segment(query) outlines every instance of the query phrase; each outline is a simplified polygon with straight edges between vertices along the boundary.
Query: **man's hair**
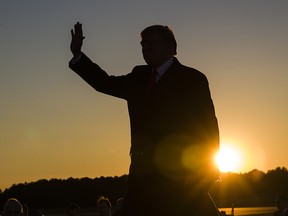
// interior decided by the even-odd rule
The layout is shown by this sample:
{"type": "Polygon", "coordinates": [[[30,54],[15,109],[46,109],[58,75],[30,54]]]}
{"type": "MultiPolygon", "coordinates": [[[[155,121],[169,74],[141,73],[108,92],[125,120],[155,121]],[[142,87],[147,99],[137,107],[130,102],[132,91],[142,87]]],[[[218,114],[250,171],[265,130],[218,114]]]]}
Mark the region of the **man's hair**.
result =
{"type": "Polygon", "coordinates": [[[144,29],[140,34],[142,38],[146,36],[144,35],[150,35],[156,33],[160,34],[163,39],[164,40],[172,47],[173,55],[176,55],[177,53],[177,43],[173,32],[171,28],[167,26],[159,25],[153,25],[144,29]]]}
{"type": "Polygon", "coordinates": [[[111,207],[111,203],[110,203],[109,199],[103,196],[100,196],[97,201],[97,206],[102,202],[106,203],[107,206],[111,207]]]}

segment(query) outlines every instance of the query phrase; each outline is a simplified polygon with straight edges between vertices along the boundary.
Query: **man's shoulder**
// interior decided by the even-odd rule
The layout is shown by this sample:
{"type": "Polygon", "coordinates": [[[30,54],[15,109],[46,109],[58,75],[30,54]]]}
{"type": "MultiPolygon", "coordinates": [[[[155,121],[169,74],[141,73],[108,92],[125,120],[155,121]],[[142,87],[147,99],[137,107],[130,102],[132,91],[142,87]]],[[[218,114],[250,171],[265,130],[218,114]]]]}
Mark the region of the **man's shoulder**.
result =
{"type": "Polygon", "coordinates": [[[195,68],[189,66],[183,65],[181,65],[181,70],[187,73],[190,73],[196,75],[203,76],[204,75],[205,76],[202,72],[195,68]]]}
{"type": "Polygon", "coordinates": [[[149,65],[136,65],[133,69],[131,73],[131,74],[137,76],[142,76],[140,75],[145,76],[149,73],[146,72],[153,70],[152,69],[149,65]]]}
{"type": "Polygon", "coordinates": [[[153,69],[148,65],[136,65],[133,69],[133,71],[146,71],[150,69],[153,69]]]}
{"type": "Polygon", "coordinates": [[[181,74],[181,76],[185,78],[186,76],[186,78],[190,77],[194,79],[207,80],[207,79],[206,75],[197,69],[189,66],[184,65],[178,62],[178,64],[176,64],[177,72],[181,74]]]}

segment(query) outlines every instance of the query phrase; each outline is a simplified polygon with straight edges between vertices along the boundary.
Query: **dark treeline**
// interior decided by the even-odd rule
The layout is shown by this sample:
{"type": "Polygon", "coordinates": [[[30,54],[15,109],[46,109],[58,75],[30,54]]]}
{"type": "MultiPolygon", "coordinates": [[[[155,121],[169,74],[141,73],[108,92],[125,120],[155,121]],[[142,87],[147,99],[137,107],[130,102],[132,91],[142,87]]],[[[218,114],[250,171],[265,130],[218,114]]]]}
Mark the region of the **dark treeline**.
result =
{"type": "Polygon", "coordinates": [[[0,210],[8,198],[17,198],[21,203],[26,204],[31,208],[40,209],[48,209],[63,208],[67,207],[69,203],[74,202],[78,203],[82,207],[95,207],[97,199],[101,196],[108,197],[112,204],[116,203],[117,199],[124,196],[128,178],[127,174],[120,177],[101,177],[92,179],[87,177],[79,179],[80,178],[69,178],[65,180],[61,179],[53,179],[49,180],[43,179],[36,182],[16,184],[0,193],[0,210]]]}
{"type": "Polygon", "coordinates": [[[214,186],[211,191],[211,195],[213,196],[217,204],[224,207],[229,207],[233,202],[235,206],[275,206],[277,196],[284,193],[288,195],[288,172],[287,168],[283,167],[277,167],[276,169],[270,170],[266,173],[255,169],[247,173],[241,174],[231,173],[221,174],[222,181],[214,186]]]}
{"type": "MultiPolygon", "coordinates": [[[[33,208],[49,209],[54,208],[65,208],[71,202],[75,202],[84,207],[92,207],[96,205],[96,201],[99,196],[103,195],[109,198],[112,204],[115,204],[117,199],[124,196],[127,182],[127,174],[120,177],[103,177],[91,179],[92,178],[71,178],[63,180],[62,179],[40,180],[36,182],[16,184],[0,193],[0,209],[8,198],[15,197],[21,202],[27,204],[33,208]]],[[[233,202],[235,206],[271,206],[275,205],[275,199],[278,194],[284,193],[288,193],[288,171],[286,167],[278,168],[270,170],[266,173],[255,169],[247,173],[226,173],[221,175],[222,180],[214,185],[211,189],[210,193],[216,202],[220,207],[229,207],[233,202]]]]}

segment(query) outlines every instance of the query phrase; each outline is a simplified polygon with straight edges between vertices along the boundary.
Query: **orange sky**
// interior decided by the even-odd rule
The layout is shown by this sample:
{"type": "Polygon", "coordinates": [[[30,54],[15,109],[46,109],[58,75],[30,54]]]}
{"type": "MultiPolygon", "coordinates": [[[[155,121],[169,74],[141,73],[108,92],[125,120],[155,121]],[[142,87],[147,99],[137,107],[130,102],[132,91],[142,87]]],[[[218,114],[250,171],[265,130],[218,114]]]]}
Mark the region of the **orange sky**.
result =
{"type": "Polygon", "coordinates": [[[69,51],[70,31],[76,21],[83,22],[85,38],[83,50],[104,69],[110,74],[118,75],[128,73],[135,65],[144,63],[139,42],[139,32],[147,26],[158,23],[171,26],[178,42],[178,59],[184,64],[202,71],[208,77],[221,132],[221,141],[237,147],[243,154],[243,165],[239,171],[246,172],[255,168],[265,171],[281,166],[288,166],[287,156],[288,130],[288,72],[288,28],[288,2],[284,1],[256,0],[252,1],[211,0],[195,1],[154,1],[136,2],[125,0],[121,3],[100,2],[88,1],[84,3],[72,0],[64,1],[58,2],[54,1],[40,2],[36,1],[22,2],[6,2],[1,4],[0,11],[1,50],[0,55],[0,97],[1,101],[0,126],[0,188],[3,189],[15,183],[35,181],[45,178],[91,177],[120,175],[128,173],[130,137],[128,113],[125,101],[97,93],[68,68],[68,62],[72,56],[69,51]]]}

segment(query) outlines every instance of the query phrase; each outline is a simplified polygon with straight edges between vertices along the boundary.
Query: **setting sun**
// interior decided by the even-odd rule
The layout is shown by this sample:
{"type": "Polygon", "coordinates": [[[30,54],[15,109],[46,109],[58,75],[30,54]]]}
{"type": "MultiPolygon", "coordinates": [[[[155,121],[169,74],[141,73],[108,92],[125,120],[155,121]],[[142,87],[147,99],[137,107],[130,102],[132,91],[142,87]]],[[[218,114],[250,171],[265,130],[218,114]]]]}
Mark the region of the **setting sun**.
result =
{"type": "Polygon", "coordinates": [[[237,148],[229,144],[221,144],[220,149],[216,156],[215,157],[215,162],[222,173],[223,172],[238,172],[241,168],[242,164],[242,160],[241,153],[237,148]]]}

